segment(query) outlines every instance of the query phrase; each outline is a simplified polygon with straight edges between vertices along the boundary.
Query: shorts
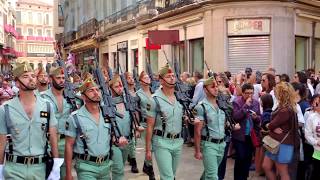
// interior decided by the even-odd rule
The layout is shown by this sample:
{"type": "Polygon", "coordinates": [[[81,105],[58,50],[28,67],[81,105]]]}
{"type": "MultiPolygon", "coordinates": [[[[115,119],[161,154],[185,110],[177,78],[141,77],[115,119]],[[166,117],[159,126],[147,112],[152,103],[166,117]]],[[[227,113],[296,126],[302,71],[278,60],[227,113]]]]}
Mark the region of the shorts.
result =
{"type": "Polygon", "coordinates": [[[280,144],[279,150],[277,154],[273,154],[268,151],[265,152],[265,155],[274,161],[281,164],[287,164],[291,163],[291,162],[293,158],[294,150],[294,146],[292,145],[284,144],[280,144]]]}

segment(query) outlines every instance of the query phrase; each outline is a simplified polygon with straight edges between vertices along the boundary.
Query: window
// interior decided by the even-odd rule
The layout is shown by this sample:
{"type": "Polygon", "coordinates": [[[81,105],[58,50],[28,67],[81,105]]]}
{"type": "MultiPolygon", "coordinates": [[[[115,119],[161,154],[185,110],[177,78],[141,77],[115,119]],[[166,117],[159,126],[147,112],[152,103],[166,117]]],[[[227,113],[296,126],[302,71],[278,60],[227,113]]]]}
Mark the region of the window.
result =
{"type": "Polygon", "coordinates": [[[37,36],[42,36],[42,31],[43,30],[39,29],[37,31],[37,36]]]}
{"type": "Polygon", "coordinates": [[[40,25],[42,24],[42,13],[37,13],[37,24],[40,25]]]}
{"type": "Polygon", "coordinates": [[[21,28],[16,28],[16,32],[20,35],[22,35],[22,31],[21,28]]]}
{"type": "Polygon", "coordinates": [[[32,24],[33,22],[32,17],[33,19],[32,15],[32,12],[28,12],[28,24],[32,24]]]}
{"type": "Polygon", "coordinates": [[[46,14],[45,17],[44,25],[49,25],[49,14],[46,14]]]}
{"type": "Polygon", "coordinates": [[[16,11],[16,20],[17,24],[21,24],[21,11],[16,11]]]}
{"type": "Polygon", "coordinates": [[[28,29],[28,36],[33,36],[33,29],[29,28],[28,29]]]}
{"type": "Polygon", "coordinates": [[[304,37],[296,37],[295,42],[295,48],[296,52],[295,53],[296,57],[295,62],[295,70],[298,71],[305,70],[303,69],[307,68],[308,56],[308,38],[304,37]]]}
{"type": "Polygon", "coordinates": [[[198,72],[203,72],[204,66],[204,39],[197,39],[195,40],[190,40],[190,62],[191,66],[190,68],[191,72],[200,71],[198,72]]]}
{"type": "Polygon", "coordinates": [[[46,35],[47,37],[51,37],[51,30],[46,30],[46,35]]]}

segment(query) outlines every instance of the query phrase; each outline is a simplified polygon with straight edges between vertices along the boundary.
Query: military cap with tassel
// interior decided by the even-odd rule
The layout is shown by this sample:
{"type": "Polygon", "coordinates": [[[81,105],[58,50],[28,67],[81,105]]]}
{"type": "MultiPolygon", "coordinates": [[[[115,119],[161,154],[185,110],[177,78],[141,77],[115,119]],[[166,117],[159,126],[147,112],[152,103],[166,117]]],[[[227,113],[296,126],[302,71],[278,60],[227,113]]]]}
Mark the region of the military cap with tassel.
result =
{"type": "Polygon", "coordinates": [[[169,73],[173,73],[173,71],[171,67],[170,67],[168,63],[166,65],[159,70],[159,76],[163,77],[165,75],[169,73]]]}
{"type": "Polygon", "coordinates": [[[93,87],[99,87],[92,78],[89,78],[85,80],[82,84],[83,85],[80,85],[79,89],[80,93],[84,93],[85,92],[89,89],[93,87]]]}
{"type": "Polygon", "coordinates": [[[12,72],[13,74],[13,76],[18,77],[27,72],[34,72],[33,68],[32,68],[28,62],[24,62],[22,63],[16,63],[15,67],[14,67],[12,72]]]}
{"type": "Polygon", "coordinates": [[[211,85],[215,83],[216,83],[214,77],[210,77],[204,81],[203,84],[204,86],[211,85]]]}

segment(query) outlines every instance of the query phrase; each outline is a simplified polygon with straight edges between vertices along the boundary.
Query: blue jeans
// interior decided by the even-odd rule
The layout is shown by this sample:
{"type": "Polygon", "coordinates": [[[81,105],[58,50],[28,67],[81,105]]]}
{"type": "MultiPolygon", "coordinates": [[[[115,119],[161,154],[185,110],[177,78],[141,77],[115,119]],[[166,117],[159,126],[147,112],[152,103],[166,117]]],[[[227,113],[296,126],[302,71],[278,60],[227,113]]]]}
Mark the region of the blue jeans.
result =
{"type": "Polygon", "coordinates": [[[219,180],[223,180],[225,177],[226,168],[227,162],[227,156],[230,143],[230,141],[226,141],[226,144],[223,158],[219,166],[218,173],[219,180]]]}

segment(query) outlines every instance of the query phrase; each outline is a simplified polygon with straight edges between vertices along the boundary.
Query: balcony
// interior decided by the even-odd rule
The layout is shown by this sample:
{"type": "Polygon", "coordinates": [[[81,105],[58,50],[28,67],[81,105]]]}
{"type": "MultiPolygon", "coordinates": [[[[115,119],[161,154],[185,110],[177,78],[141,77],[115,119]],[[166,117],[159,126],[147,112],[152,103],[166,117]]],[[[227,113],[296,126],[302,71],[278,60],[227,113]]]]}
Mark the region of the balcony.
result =
{"type": "Polygon", "coordinates": [[[50,42],[55,40],[51,37],[36,36],[26,36],[26,38],[23,36],[19,36],[19,38],[17,39],[21,40],[36,41],[45,41],[50,42]]]}
{"type": "Polygon", "coordinates": [[[104,20],[100,21],[98,27],[99,35],[103,35],[106,31],[116,31],[121,25],[123,26],[130,27],[134,25],[139,21],[144,21],[142,20],[150,19],[156,15],[157,15],[157,12],[155,8],[155,0],[141,0],[139,1],[133,5],[127,7],[105,18],[104,20]]]}
{"type": "Polygon", "coordinates": [[[15,59],[16,55],[16,52],[13,48],[9,47],[7,47],[2,50],[3,55],[10,57],[14,57],[15,59]]]}
{"type": "Polygon", "coordinates": [[[157,3],[156,5],[157,11],[158,9],[159,14],[182,7],[183,6],[191,4],[195,2],[199,2],[199,0],[166,0],[162,3],[157,3]]]}
{"type": "Polygon", "coordinates": [[[71,32],[67,32],[64,36],[64,43],[67,44],[71,42],[76,39],[76,31],[69,31],[71,32]]]}
{"type": "Polygon", "coordinates": [[[80,26],[78,30],[78,38],[80,38],[87,37],[96,33],[96,30],[98,26],[98,23],[96,19],[92,19],[87,22],[81,25],[80,26]]]}

